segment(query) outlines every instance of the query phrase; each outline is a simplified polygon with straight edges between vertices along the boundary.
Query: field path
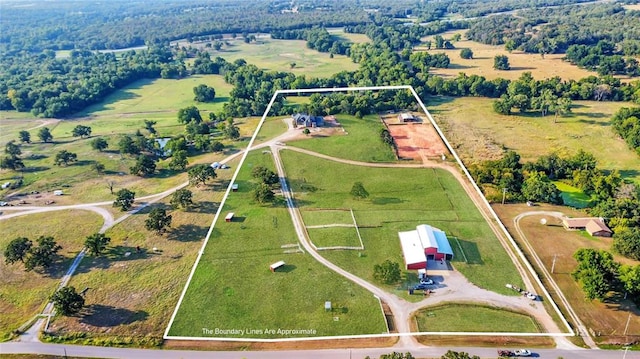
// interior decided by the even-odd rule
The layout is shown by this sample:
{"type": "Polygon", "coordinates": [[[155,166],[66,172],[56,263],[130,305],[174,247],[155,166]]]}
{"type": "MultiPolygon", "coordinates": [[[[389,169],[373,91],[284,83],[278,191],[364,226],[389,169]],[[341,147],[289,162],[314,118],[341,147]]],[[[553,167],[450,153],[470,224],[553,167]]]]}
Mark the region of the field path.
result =
{"type": "Polygon", "coordinates": [[[552,211],[530,211],[519,214],[513,220],[517,232],[539,269],[541,270],[547,281],[552,287],[558,297],[565,307],[570,317],[577,327],[579,334],[587,345],[593,349],[598,349],[597,345],[590,336],[586,327],[575,312],[559,287],[529,242],[520,225],[520,220],[528,216],[541,215],[554,217],[562,220],[562,219],[566,217],[563,213],[552,211]]]}

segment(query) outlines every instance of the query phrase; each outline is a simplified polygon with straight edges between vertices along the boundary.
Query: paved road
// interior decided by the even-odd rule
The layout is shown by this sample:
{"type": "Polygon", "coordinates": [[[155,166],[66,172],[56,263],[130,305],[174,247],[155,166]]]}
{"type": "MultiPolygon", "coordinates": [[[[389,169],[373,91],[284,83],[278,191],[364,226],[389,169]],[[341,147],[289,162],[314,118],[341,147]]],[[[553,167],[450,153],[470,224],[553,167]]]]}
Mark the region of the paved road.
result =
{"type": "MultiPolygon", "coordinates": [[[[367,357],[377,358],[382,354],[393,352],[410,352],[417,358],[438,358],[446,352],[446,348],[427,347],[404,349],[406,348],[381,348],[347,349],[295,350],[265,351],[218,351],[214,352],[179,350],[160,350],[98,347],[56,344],[11,342],[9,343],[0,343],[0,354],[38,353],[51,355],[95,358],[158,359],[189,358],[198,359],[202,358],[235,359],[245,358],[250,359],[272,359],[295,358],[320,359],[355,359],[367,357]]],[[[626,353],[622,350],[611,351],[607,350],[583,350],[542,349],[533,350],[535,357],[556,359],[561,357],[567,359],[640,359],[640,353],[630,351],[626,353]]],[[[450,348],[456,351],[462,351],[485,358],[495,358],[497,353],[494,348],[450,348]]]]}

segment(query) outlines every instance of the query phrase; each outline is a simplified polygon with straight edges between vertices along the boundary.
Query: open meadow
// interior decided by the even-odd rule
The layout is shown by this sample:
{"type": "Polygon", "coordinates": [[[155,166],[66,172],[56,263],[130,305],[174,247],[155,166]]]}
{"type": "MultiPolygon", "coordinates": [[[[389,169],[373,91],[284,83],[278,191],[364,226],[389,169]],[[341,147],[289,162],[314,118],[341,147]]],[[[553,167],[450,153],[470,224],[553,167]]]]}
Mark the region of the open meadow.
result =
{"type": "Polygon", "coordinates": [[[542,117],[537,114],[525,114],[501,115],[494,112],[492,108],[493,99],[470,97],[459,98],[439,97],[430,101],[429,108],[434,118],[465,163],[501,158],[503,151],[503,147],[517,152],[522,156],[521,162],[536,160],[541,155],[557,152],[562,155],[572,155],[581,149],[594,155],[598,161],[598,167],[607,170],[618,170],[623,177],[640,182],[640,157],[621,139],[611,129],[610,119],[619,108],[633,106],[627,103],[616,102],[574,101],[571,114],[560,118],[554,123],[553,116],[542,117]]]}
{"type": "Polygon", "coordinates": [[[3,251],[10,241],[19,237],[25,237],[36,243],[36,239],[41,236],[52,236],[62,248],[58,253],[58,258],[53,266],[43,271],[37,270],[26,272],[22,263],[5,264],[4,256],[0,256],[0,303],[0,341],[5,341],[11,337],[11,333],[41,311],[51,295],[55,292],[61,278],[83,246],[86,237],[98,231],[102,224],[102,218],[96,214],[88,211],[78,210],[66,210],[54,214],[44,213],[21,216],[0,221],[0,247],[3,251]]]}
{"type": "Polygon", "coordinates": [[[488,45],[464,39],[465,30],[454,30],[438,34],[449,40],[455,34],[463,35],[461,41],[452,41],[455,49],[435,49],[434,35],[423,38],[423,42],[432,41],[432,47],[429,51],[425,45],[416,47],[413,51],[427,51],[432,54],[439,53],[445,53],[451,61],[449,68],[430,68],[429,73],[448,78],[456,77],[461,72],[471,75],[483,76],[489,80],[500,78],[514,80],[518,78],[525,72],[531,72],[534,78],[539,80],[558,76],[564,80],[574,79],[576,80],[597,74],[597,73],[582,69],[563,60],[564,54],[548,54],[543,57],[538,54],[531,54],[520,51],[507,52],[502,45],[488,45]],[[508,57],[511,69],[506,71],[493,69],[494,59],[498,55],[504,55],[508,57]],[[461,59],[460,50],[468,47],[473,53],[473,59],[461,59]]]}
{"type": "MultiPolygon", "coordinates": [[[[99,257],[87,256],[81,263],[70,284],[80,289],[90,287],[86,295],[86,306],[81,315],[76,317],[57,317],[49,328],[51,333],[72,342],[97,344],[114,343],[123,345],[136,343],[143,346],[158,345],[162,342],[162,336],[207,231],[229,182],[232,171],[218,171],[218,178],[201,187],[188,187],[193,193],[194,206],[188,210],[170,210],[169,197],[130,217],[107,231],[106,235],[112,239],[106,254],[99,257]],[[152,207],[166,207],[172,216],[171,228],[163,236],[147,230],[143,225],[152,207]]],[[[229,163],[234,167],[238,160],[229,163]]]]}
{"type": "MultiPolygon", "coordinates": [[[[4,183],[13,180],[15,176],[23,175],[23,184],[19,191],[24,192],[38,191],[43,193],[61,189],[65,191],[65,196],[55,198],[56,204],[67,204],[106,201],[113,199],[110,186],[116,191],[122,188],[127,188],[135,192],[137,197],[158,193],[183,183],[187,180],[186,172],[168,170],[169,159],[161,160],[157,163],[157,171],[155,175],[147,178],[131,175],[129,169],[135,162],[134,156],[120,154],[118,150],[118,141],[125,135],[134,136],[138,130],[145,135],[149,134],[144,128],[144,118],[158,122],[155,126],[159,137],[168,137],[184,133],[184,126],[177,122],[177,107],[167,114],[117,113],[83,117],[79,119],[69,120],[48,120],[47,125],[53,136],[53,143],[42,143],[37,137],[38,126],[42,126],[42,120],[33,118],[20,120],[1,120],[0,125],[7,128],[0,139],[3,145],[10,140],[18,138],[18,131],[28,128],[33,142],[21,145],[22,157],[26,168],[20,172],[6,170],[0,171],[0,182],[4,183]],[[55,154],[63,150],[77,154],[78,161],[65,166],[54,165],[55,154]],[[91,138],[72,137],[72,129],[78,125],[88,126],[92,128],[91,138]],[[109,147],[101,152],[91,148],[91,141],[98,137],[106,139],[109,147]],[[97,172],[92,166],[97,163],[101,163],[106,167],[102,173],[97,172]],[[7,122],[18,122],[20,126],[5,126],[7,122]]],[[[224,152],[217,153],[191,154],[188,160],[190,165],[218,161],[246,145],[246,139],[254,133],[259,117],[237,118],[234,123],[239,127],[242,138],[238,141],[226,141],[219,132],[213,138],[222,142],[226,147],[224,152]]],[[[162,83],[151,83],[144,92],[154,92],[149,88],[165,89],[167,85],[162,83]]],[[[121,104],[128,100],[114,101],[113,108],[123,112],[127,106],[121,104]]],[[[31,196],[29,203],[42,206],[47,198],[39,200],[31,196]]],[[[16,192],[16,190],[6,189],[0,191],[4,196],[16,192]]],[[[193,104],[192,94],[184,96],[193,104]]],[[[119,93],[128,91],[124,90],[113,95],[119,99],[119,93]]],[[[181,106],[175,102],[172,106],[181,106]]]]}
{"type": "Polygon", "coordinates": [[[289,145],[321,153],[327,155],[352,160],[366,162],[396,162],[395,154],[391,151],[389,146],[383,143],[380,139],[380,130],[384,128],[379,116],[376,114],[365,116],[361,119],[348,115],[338,114],[335,119],[341,124],[341,128],[336,128],[330,129],[329,135],[324,130],[312,129],[308,138],[290,142],[287,144],[289,145]]]}
{"type": "MultiPolygon", "coordinates": [[[[358,68],[358,64],[352,62],[349,57],[335,54],[332,59],[329,53],[324,53],[308,48],[305,40],[285,40],[273,39],[268,35],[258,35],[256,42],[245,43],[242,38],[230,39],[225,39],[226,43],[220,51],[211,50],[211,57],[219,56],[230,62],[243,58],[246,62],[264,70],[275,71],[291,72],[297,75],[304,75],[308,77],[316,77],[325,78],[341,71],[353,71],[358,68]]],[[[334,35],[360,42],[365,41],[360,37],[355,37],[351,34],[338,33],[334,35]]],[[[205,44],[191,44],[191,46],[203,45],[205,44]]]]}
{"type": "Polygon", "coordinates": [[[418,331],[423,332],[444,332],[448,331],[465,332],[500,332],[523,333],[535,333],[544,331],[541,325],[533,318],[526,314],[506,310],[503,308],[496,308],[488,306],[460,303],[446,303],[446,304],[424,308],[418,311],[414,316],[415,323],[418,331]]]}
{"type": "MultiPolygon", "coordinates": [[[[296,202],[307,218],[323,211],[306,211],[310,209],[327,209],[352,208],[366,250],[323,251],[322,255],[336,264],[368,281],[373,282],[373,266],[387,259],[398,262],[402,268],[404,264],[397,232],[412,230],[420,223],[430,224],[445,231],[450,238],[457,237],[468,261],[464,260],[456,241],[450,240],[454,253],[453,266],[473,283],[479,286],[502,294],[513,295],[513,291],[506,289],[504,283],[521,283],[521,278],[490,228],[455,178],[446,171],[437,169],[389,168],[372,168],[338,163],[283,149],[281,153],[290,185],[295,194],[296,202]],[[361,181],[370,195],[368,199],[356,200],[348,193],[355,181],[361,181]]],[[[414,272],[405,272],[400,286],[385,286],[390,292],[409,300],[418,300],[406,294],[406,285],[417,280],[414,272]]],[[[305,223],[318,223],[305,218],[305,223]]],[[[313,238],[315,229],[311,229],[310,234],[313,238]]]]}
{"type": "Polygon", "coordinates": [[[298,241],[288,212],[282,203],[270,205],[260,205],[253,200],[252,196],[255,183],[251,176],[251,169],[259,165],[274,169],[272,155],[255,150],[249,154],[236,180],[240,190],[229,194],[221,214],[169,332],[171,336],[270,338],[372,334],[386,332],[385,322],[378,302],[372,294],[321,265],[309,255],[298,251],[298,241]],[[287,264],[273,274],[269,269],[269,265],[281,260],[287,264]],[[224,329],[245,329],[253,331],[243,333],[215,332],[215,328],[224,329]],[[291,329],[312,330],[314,333],[280,333],[278,329],[291,329]],[[235,219],[230,223],[222,220],[228,212],[235,212],[235,219]],[[331,301],[333,310],[327,312],[324,307],[325,301],[331,301]]]}
{"type": "MultiPolygon", "coordinates": [[[[591,237],[583,231],[566,231],[558,219],[549,216],[539,215],[522,218],[520,225],[528,240],[548,271],[551,272],[555,255],[556,261],[552,277],[597,342],[601,344],[611,343],[627,343],[640,339],[640,309],[630,301],[617,296],[609,296],[603,303],[596,300],[591,301],[585,298],[582,290],[570,275],[575,268],[577,263],[573,257],[574,252],[581,248],[589,248],[610,250],[612,238],[591,237]],[[628,319],[630,320],[626,338],[623,334],[628,319]],[[547,223],[546,227],[540,224],[541,218],[547,218],[547,223]]],[[[515,233],[512,219],[518,214],[532,209],[523,204],[509,204],[493,206],[511,233],[515,233]]],[[[576,211],[560,206],[544,205],[536,209],[542,210],[559,211],[571,217],[585,216],[583,212],[576,211]]],[[[614,254],[615,261],[636,266],[638,262],[614,254]]],[[[516,241],[523,241],[517,235],[516,241]]]]}

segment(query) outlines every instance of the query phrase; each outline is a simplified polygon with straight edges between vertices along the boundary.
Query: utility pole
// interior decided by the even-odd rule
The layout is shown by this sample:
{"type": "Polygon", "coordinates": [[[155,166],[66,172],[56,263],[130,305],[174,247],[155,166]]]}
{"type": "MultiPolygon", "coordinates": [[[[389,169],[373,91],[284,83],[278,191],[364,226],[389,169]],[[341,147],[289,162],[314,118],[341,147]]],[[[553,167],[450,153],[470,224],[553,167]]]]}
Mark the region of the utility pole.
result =
{"type": "Polygon", "coordinates": [[[502,203],[504,206],[505,202],[507,188],[503,188],[503,194],[502,203]]]}
{"type": "Polygon", "coordinates": [[[556,262],[557,254],[554,254],[552,265],[551,272],[553,275],[554,271],[554,270],[556,262]]]}

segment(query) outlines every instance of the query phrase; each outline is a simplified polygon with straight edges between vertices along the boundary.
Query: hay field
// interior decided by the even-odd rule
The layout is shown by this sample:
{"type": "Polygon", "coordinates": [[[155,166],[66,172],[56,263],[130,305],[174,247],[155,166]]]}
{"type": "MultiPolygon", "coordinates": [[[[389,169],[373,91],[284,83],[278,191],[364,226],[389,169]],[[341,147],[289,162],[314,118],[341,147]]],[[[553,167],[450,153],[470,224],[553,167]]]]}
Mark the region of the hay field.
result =
{"type": "MultiPolygon", "coordinates": [[[[463,30],[447,31],[439,35],[449,40],[455,33],[463,34],[462,40],[454,43],[455,49],[435,49],[427,50],[431,53],[444,53],[448,55],[451,61],[449,68],[445,69],[433,68],[429,70],[430,73],[442,76],[446,78],[455,77],[461,72],[471,75],[480,75],[488,79],[503,78],[513,80],[518,78],[525,72],[531,72],[535,79],[551,78],[557,76],[563,79],[578,79],[593,75],[597,76],[597,73],[581,69],[562,60],[565,54],[549,54],[542,57],[537,54],[529,54],[519,51],[508,52],[504,49],[504,45],[487,45],[465,39],[463,30]],[[494,70],[493,65],[495,55],[506,55],[512,68],[507,71],[494,70]],[[461,59],[460,52],[464,47],[473,50],[473,59],[461,59]]],[[[426,46],[418,46],[413,51],[427,51],[426,46]]],[[[423,41],[431,40],[435,45],[434,36],[423,37],[423,41]]]]}

